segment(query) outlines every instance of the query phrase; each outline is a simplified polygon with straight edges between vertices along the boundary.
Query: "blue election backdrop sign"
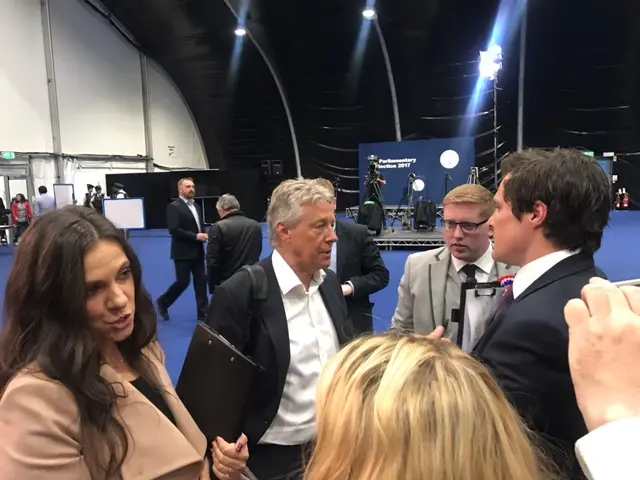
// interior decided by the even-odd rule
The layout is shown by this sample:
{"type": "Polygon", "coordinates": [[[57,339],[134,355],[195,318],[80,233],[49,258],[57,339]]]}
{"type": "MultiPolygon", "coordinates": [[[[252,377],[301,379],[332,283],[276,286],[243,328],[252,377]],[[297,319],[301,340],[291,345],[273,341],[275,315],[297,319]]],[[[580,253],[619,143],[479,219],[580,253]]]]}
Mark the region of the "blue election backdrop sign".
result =
{"type": "Polygon", "coordinates": [[[364,183],[368,170],[368,157],[373,154],[379,158],[379,171],[388,183],[382,186],[383,197],[386,205],[397,205],[406,191],[408,184],[408,177],[412,173],[425,182],[425,189],[421,192],[414,192],[414,200],[429,200],[437,204],[441,204],[444,196],[445,180],[445,174],[449,173],[452,179],[447,181],[448,190],[466,183],[471,169],[475,164],[475,150],[473,137],[460,137],[456,138],[359,144],[359,168],[361,201],[367,193],[364,183]],[[440,162],[441,154],[448,150],[454,150],[459,156],[459,163],[453,169],[445,169],[440,162]]]}

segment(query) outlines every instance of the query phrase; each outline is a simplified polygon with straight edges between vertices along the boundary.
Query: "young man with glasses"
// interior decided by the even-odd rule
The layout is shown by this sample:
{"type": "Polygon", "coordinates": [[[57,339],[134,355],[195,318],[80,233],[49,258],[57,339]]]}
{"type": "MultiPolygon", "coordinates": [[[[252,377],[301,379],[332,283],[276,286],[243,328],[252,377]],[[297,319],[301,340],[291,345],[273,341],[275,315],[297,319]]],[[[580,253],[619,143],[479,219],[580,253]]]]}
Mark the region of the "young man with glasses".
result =
{"type": "MultiPolygon", "coordinates": [[[[468,184],[453,189],[444,199],[443,206],[445,247],[413,254],[408,257],[398,291],[398,303],[392,320],[393,328],[402,331],[428,334],[442,324],[446,330],[444,337],[456,341],[459,324],[451,321],[451,311],[459,307],[462,284],[466,282],[479,283],[495,281],[502,277],[516,274],[517,268],[493,261],[488,221],[495,209],[492,193],[480,185],[468,184]]],[[[486,322],[492,316],[495,303],[490,297],[477,297],[467,306],[472,327],[470,344],[474,345],[483,333],[486,322]]]]}

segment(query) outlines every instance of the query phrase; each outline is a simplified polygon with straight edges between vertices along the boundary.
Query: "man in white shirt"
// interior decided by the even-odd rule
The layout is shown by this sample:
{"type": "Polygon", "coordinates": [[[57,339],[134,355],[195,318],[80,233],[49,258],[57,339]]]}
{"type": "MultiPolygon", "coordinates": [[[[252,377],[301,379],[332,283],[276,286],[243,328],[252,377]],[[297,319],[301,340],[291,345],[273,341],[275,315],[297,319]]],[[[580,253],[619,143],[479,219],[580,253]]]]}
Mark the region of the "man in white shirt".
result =
{"type": "MultiPolygon", "coordinates": [[[[446,329],[445,337],[456,342],[459,326],[451,320],[451,310],[459,308],[462,283],[483,283],[497,280],[504,276],[515,275],[517,268],[493,260],[489,233],[488,220],[495,208],[492,193],[480,185],[467,184],[457,187],[448,193],[443,202],[444,232],[447,247],[411,254],[405,264],[405,270],[398,289],[398,302],[392,321],[393,328],[405,332],[430,333],[442,324],[446,329]]],[[[466,308],[469,315],[469,326],[464,332],[463,346],[470,347],[474,346],[483,333],[487,321],[492,316],[496,301],[490,297],[478,296],[466,308]]]]}
{"type": "MultiPolygon", "coordinates": [[[[245,354],[252,358],[266,370],[258,379],[247,410],[244,432],[248,438],[250,454],[248,466],[260,480],[301,478],[304,451],[309,449],[316,435],[315,410],[317,383],[324,366],[340,347],[353,337],[353,328],[349,320],[343,292],[335,273],[330,269],[332,247],[337,239],[334,229],[335,199],[333,189],[322,180],[299,180],[284,181],[273,192],[267,215],[270,241],[275,253],[257,264],[264,270],[267,282],[267,299],[258,310],[252,300],[251,276],[242,269],[215,289],[207,320],[212,327],[245,354]]],[[[218,472],[225,473],[224,466],[216,465],[218,472]]]]}
{"type": "Polygon", "coordinates": [[[51,211],[55,210],[55,201],[54,197],[48,194],[48,190],[46,186],[39,186],[38,188],[39,196],[35,199],[34,206],[34,212],[36,216],[41,216],[51,211]]]}
{"type": "Polygon", "coordinates": [[[637,455],[640,442],[640,333],[640,288],[631,286],[617,287],[602,279],[594,278],[582,291],[582,299],[570,300],[565,309],[565,318],[569,328],[569,363],[578,403],[590,433],[576,442],[576,451],[584,472],[590,480],[630,480],[638,478],[638,464],[637,455]]]}
{"type": "Polygon", "coordinates": [[[195,202],[195,184],[192,178],[179,179],[178,186],[179,197],[167,206],[167,227],[171,237],[171,258],[175,264],[176,281],[158,298],[156,304],[158,313],[166,322],[170,319],[168,310],[171,306],[188,287],[192,276],[197,308],[197,317],[201,322],[205,319],[208,307],[208,303],[205,268],[204,245],[208,240],[201,208],[195,202]]]}
{"type": "Polygon", "coordinates": [[[505,176],[495,197],[496,211],[488,222],[494,237],[494,259],[522,267],[515,277],[512,290],[507,290],[503,302],[511,304],[490,322],[474,353],[488,366],[524,420],[560,453],[554,459],[567,474],[562,478],[584,478],[572,451],[575,441],[588,432],[577,405],[568,365],[568,332],[562,311],[569,300],[580,296],[580,292],[589,279],[602,273],[594,266],[593,255],[600,246],[604,229],[607,225],[611,206],[611,186],[606,175],[595,161],[578,151],[559,149],[548,151],[533,149],[512,154],[501,163],[505,176]]]}

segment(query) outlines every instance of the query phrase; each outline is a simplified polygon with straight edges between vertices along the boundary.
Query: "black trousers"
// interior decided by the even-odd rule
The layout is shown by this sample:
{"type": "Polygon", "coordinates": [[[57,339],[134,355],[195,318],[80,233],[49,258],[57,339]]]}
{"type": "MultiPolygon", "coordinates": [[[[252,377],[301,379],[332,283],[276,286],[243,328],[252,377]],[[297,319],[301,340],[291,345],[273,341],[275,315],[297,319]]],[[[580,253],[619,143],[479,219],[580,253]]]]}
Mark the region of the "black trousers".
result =
{"type": "Polygon", "coordinates": [[[304,466],[310,460],[312,445],[308,444],[292,446],[284,446],[269,444],[259,444],[250,449],[250,456],[247,465],[254,475],[260,480],[302,480],[304,473],[304,466]]]}
{"type": "Polygon", "coordinates": [[[193,283],[197,307],[198,318],[202,319],[206,318],[208,307],[207,287],[206,280],[204,260],[204,252],[195,259],[191,260],[174,260],[176,276],[176,280],[160,298],[159,301],[164,307],[168,309],[188,287],[190,283],[190,277],[193,276],[193,283]]]}

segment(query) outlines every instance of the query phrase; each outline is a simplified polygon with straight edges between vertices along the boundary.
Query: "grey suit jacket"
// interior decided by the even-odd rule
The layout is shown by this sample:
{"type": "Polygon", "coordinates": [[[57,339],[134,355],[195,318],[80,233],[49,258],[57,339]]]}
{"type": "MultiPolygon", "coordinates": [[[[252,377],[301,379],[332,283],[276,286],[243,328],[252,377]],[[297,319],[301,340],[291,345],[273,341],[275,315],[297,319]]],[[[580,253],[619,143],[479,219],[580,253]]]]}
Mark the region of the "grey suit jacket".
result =
{"type": "MultiPolygon", "coordinates": [[[[430,334],[438,325],[444,325],[447,329],[445,337],[454,341],[457,339],[458,324],[453,322],[447,325],[446,319],[450,317],[450,312],[445,311],[445,298],[448,274],[451,264],[451,255],[446,246],[438,249],[412,254],[408,257],[405,266],[405,270],[398,289],[398,303],[392,321],[392,328],[400,331],[430,334]]],[[[489,277],[489,281],[496,281],[501,277],[507,275],[514,275],[519,270],[515,267],[496,262],[494,268],[489,277]]],[[[461,287],[461,283],[457,275],[453,275],[455,284],[451,284],[448,288],[453,288],[459,291],[461,287]]]]}

